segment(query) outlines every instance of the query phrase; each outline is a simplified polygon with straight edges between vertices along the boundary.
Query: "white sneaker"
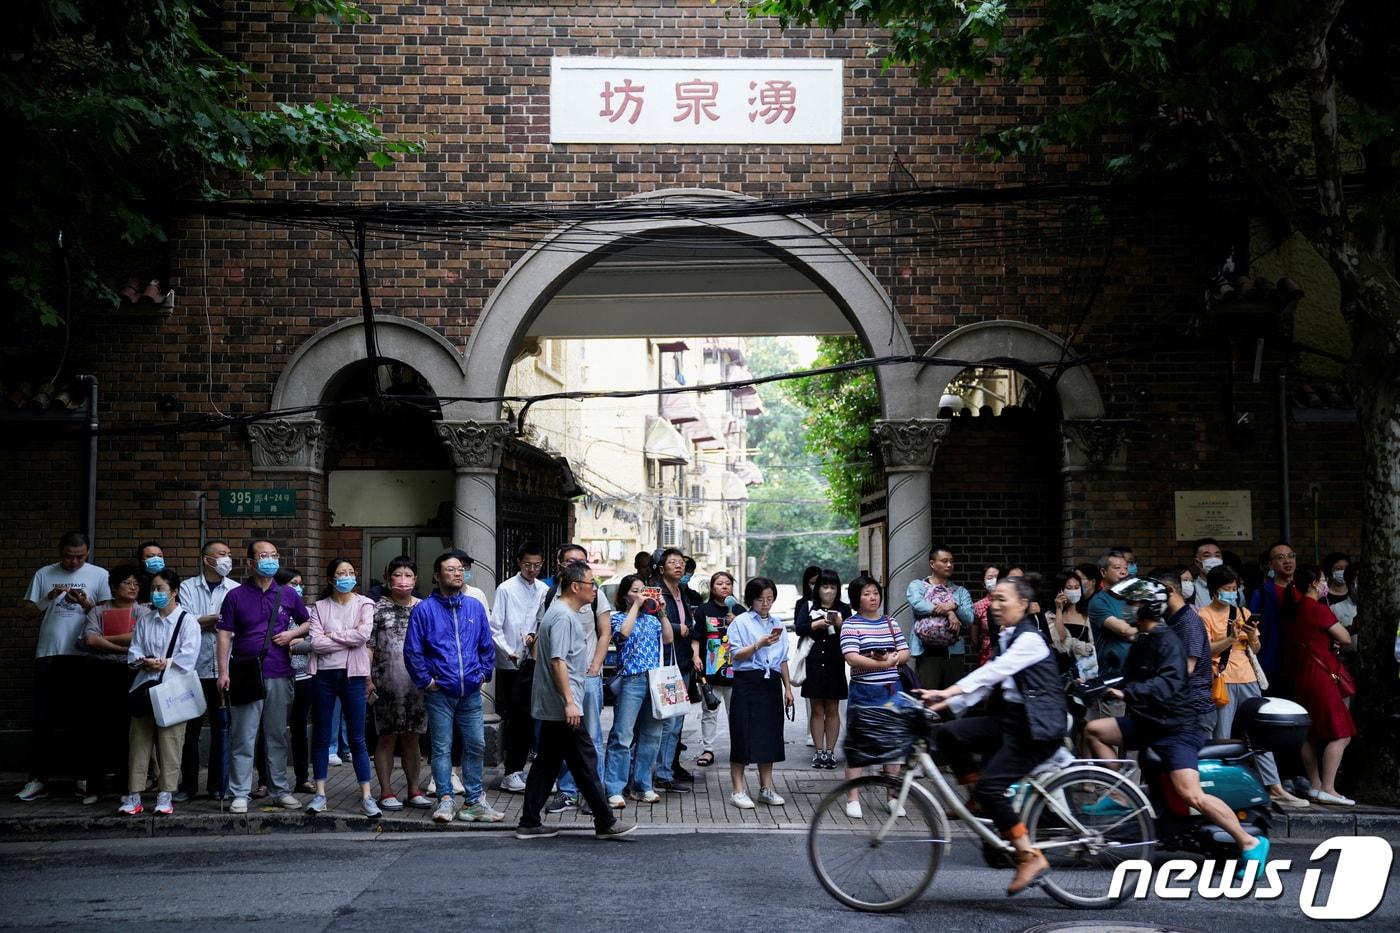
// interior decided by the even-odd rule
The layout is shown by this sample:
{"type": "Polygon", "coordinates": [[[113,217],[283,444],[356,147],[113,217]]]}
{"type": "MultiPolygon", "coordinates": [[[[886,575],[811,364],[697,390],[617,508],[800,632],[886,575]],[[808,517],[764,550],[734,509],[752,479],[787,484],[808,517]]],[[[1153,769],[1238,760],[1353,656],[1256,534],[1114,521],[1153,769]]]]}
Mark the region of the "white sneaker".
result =
{"type": "Polygon", "coordinates": [[[43,782],[35,780],[30,780],[16,796],[23,801],[30,802],[48,797],[48,790],[47,785],[43,782]]]}
{"type": "Polygon", "coordinates": [[[457,819],[464,822],[500,822],[504,820],[505,814],[494,809],[483,797],[474,803],[460,810],[457,815],[457,819]]]}
{"type": "Polygon", "coordinates": [[[432,817],[433,821],[441,823],[448,823],[452,821],[454,817],[454,806],[453,799],[449,796],[443,796],[439,801],[437,806],[433,813],[432,817]]]}
{"type": "Polygon", "coordinates": [[[282,795],[277,798],[276,803],[284,809],[293,810],[300,809],[302,805],[301,801],[296,797],[288,793],[282,795]]]}
{"type": "Polygon", "coordinates": [[[1355,801],[1352,799],[1339,794],[1334,794],[1323,791],[1318,791],[1314,800],[1321,804],[1336,806],[1345,806],[1349,807],[1355,805],[1355,801]]]}
{"type": "Polygon", "coordinates": [[[524,793],[526,786],[526,777],[524,771],[518,771],[504,776],[500,783],[500,789],[512,793],[524,793]]]}
{"type": "Polygon", "coordinates": [[[760,801],[769,806],[785,806],[785,799],[778,794],[771,788],[761,788],[758,797],[760,801]]]}
{"type": "Polygon", "coordinates": [[[805,740],[805,745],[808,747],[815,747],[815,743],[812,737],[808,735],[805,740]]]}
{"type": "Polygon", "coordinates": [[[171,792],[158,792],[155,813],[163,815],[169,815],[173,814],[173,805],[171,792]]]}
{"type": "Polygon", "coordinates": [[[331,753],[328,758],[328,764],[331,766],[343,766],[343,759],[337,754],[331,753]]]}
{"type": "Polygon", "coordinates": [[[136,794],[130,794],[123,796],[121,805],[119,808],[118,813],[126,815],[137,815],[143,812],[143,807],[140,793],[136,794]]]}
{"type": "Polygon", "coordinates": [[[608,799],[608,804],[611,809],[624,809],[626,806],[626,801],[622,794],[618,794],[616,795],[611,795],[608,799]]]}
{"type": "Polygon", "coordinates": [[[640,793],[633,791],[630,795],[631,799],[640,803],[653,804],[657,803],[663,798],[653,790],[647,790],[646,792],[640,793]]]}
{"type": "Polygon", "coordinates": [[[229,806],[229,812],[235,814],[246,814],[248,811],[249,802],[247,797],[239,797],[232,800],[229,806]]]}
{"type": "Polygon", "coordinates": [[[451,773],[451,782],[452,792],[455,794],[465,794],[465,788],[459,775],[455,771],[451,773]]]}
{"type": "Polygon", "coordinates": [[[730,799],[731,804],[737,808],[742,809],[755,809],[755,804],[748,794],[744,792],[731,794],[730,799]]]}
{"type": "Polygon", "coordinates": [[[899,805],[897,799],[891,799],[887,801],[887,807],[891,813],[897,817],[903,818],[907,816],[907,812],[905,808],[899,805]]]}
{"type": "Polygon", "coordinates": [[[863,812],[859,801],[848,801],[845,806],[845,812],[848,818],[859,820],[863,818],[863,812]]]}
{"type": "Polygon", "coordinates": [[[384,797],[379,800],[379,805],[382,809],[390,811],[398,811],[403,809],[404,805],[402,801],[394,795],[391,794],[384,797]]]}

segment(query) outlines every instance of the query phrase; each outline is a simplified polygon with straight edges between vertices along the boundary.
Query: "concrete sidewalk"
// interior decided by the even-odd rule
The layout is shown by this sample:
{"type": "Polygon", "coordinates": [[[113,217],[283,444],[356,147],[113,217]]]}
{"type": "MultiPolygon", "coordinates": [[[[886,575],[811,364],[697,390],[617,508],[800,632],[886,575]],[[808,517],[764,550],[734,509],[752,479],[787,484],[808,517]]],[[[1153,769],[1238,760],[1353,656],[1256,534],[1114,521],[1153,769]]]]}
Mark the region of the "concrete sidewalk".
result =
{"type": "MultiPolygon", "coordinates": [[[[267,806],[268,799],[251,801],[248,815],[231,815],[219,802],[205,798],[178,804],[172,816],[154,816],[154,792],[142,796],[148,812],[134,817],[117,815],[118,797],[108,795],[89,807],[74,796],[72,782],[56,782],[52,797],[27,804],[13,797],[24,782],[24,775],[2,775],[4,794],[0,801],[0,841],[60,838],[262,834],[294,832],[468,832],[514,830],[524,797],[499,790],[500,768],[487,770],[487,799],[507,817],[499,824],[433,823],[429,811],[409,808],[372,820],[358,814],[359,791],[349,760],[344,765],[331,768],[327,792],[329,811],[319,815],[267,806]]],[[[698,712],[686,719],[684,764],[698,777],[690,794],[664,794],[655,806],[630,801],[621,815],[654,832],[805,831],[821,796],[844,779],[839,750],[837,771],[812,770],[802,714],[805,705],[798,700],[798,721],[786,724],[786,760],[775,767],[775,787],[787,805],[743,810],[730,805],[726,729],[722,709],[715,765],[703,769],[692,764],[701,749],[698,712]]],[[[1276,814],[1275,831],[1277,838],[1321,839],[1341,835],[1377,835],[1400,840],[1400,810],[1361,806],[1345,809],[1315,806],[1297,814],[1276,814]]],[[[590,832],[592,821],[573,810],[546,816],[544,822],[590,832]]],[[[759,785],[755,768],[747,770],[748,792],[756,798],[759,785]]],[[[403,796],[402,771],[395,767],[396,792],[403,796]]],[[[605,711],[605,727],[611,720],[611,710],[605,711]]],[[[304,805],[311,795],[299,793],[304,805]]],[[[429,780],[425,761],[424,787],[429,780]]]]}

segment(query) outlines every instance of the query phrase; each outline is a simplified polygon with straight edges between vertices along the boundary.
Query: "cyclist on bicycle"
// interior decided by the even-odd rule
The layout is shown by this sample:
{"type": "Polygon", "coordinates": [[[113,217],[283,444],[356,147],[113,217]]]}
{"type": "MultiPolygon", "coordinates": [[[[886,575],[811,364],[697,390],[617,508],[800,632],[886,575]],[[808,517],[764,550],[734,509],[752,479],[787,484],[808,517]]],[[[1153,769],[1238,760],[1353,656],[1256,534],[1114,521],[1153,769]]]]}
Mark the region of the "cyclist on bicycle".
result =
{"type": "Polygon", "coordinates": [[[944,690],[919,690],[920,697],[935,710],[960,713],[990,695],[998,701],[999,715],[963,718],[943,726],[937,733],[938,750],[963,785],[974,784],[973,804],[989,815],[999,832],[1015,847],[1015,874],[1006,894],[1017,894],[1051,866],[1039,850],[1031,846],[1027,831],[1006,791],[1062,746],[1066,727],[1066,705],[1060,674],[1049,645],[1028,613],[1035,595],[1032,584],[1024,577],[1009,577],[998,584],[992,592],[989,614],[999,626],[998,651],[992,660],[944,690]],[[983,765],[978,773],[973,754],[981,754],[983,765]]]}
{"type": "Polygon", "coordinates": [[[1127,716],[1096,719],[1086,726],[1087,740],[1096,757],[1112,758],[1116,747],[1151,749],[1159,758],[1173,790],[1188,805],[1209,818],[1240,846],[1246,869],[1261,872],[1269,850],[1269,839],[1253,837],[1243,829],[1233,810],[1220,799],[1204,792],[1199,779],[1198,754],[1208,737],[1197,725],[1188,677],[1185,647],[1177,634],[1161,621],[1169,599],[1168,589],[1157,581],[1131,578],[1113,586],[1114,595],[1126,600],[1139,633],[1125,661],[1123,687],[1106,692],[1127,701],[1127,716]]]}

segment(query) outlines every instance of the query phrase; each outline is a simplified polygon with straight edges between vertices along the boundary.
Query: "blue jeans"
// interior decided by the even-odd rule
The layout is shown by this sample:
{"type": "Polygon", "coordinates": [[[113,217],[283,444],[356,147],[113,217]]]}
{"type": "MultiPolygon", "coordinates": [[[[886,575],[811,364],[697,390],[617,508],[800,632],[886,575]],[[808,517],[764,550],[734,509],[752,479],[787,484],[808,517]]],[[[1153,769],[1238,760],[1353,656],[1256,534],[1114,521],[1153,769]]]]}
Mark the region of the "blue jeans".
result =
{"type": "Polygon", "coordinates": [[[452,746],[454,734],[460,737],[462,748],[461,770],[467,805],[474,804],[484,796],[482,784],[485,747],[481,690],[476,685],[463,697],[453,696],[441,690],[423,692],[431,742],[431,768],[439,796],[449,796],[451,787],[452,746]]]}
{"type": "MultiPolygon", "coordinates": [[[[585,677],[582,704],[582,727],[591,739],[597,757],[598,775],[600,782],[605,782],[604,768],[606,743],[602,731],[601,719],[603,704],[602,676],[585,677]]],[[[578,786],[566,763],[562,766],[558,782],[560,792],[572,796],[578,795],[578,786]]]]}
{"type": "Polygon", "coordinates": [[[313,777],[320,782],[327,778],[329,754],[332,744],[338,741],[339,721],[336,715],[338,706],[343,710],[349,733],[349,742],[357,781],[362,784],[371,782],[371,770],[365,734],[366,702],[366,677],[349,677],[345,669],[317,670],[313,678],[315,722],[313,777]]]}
{"type": "Polygon", "coordinates": [[[608,738],[606,754],[605,785],[609,796],[621,795],[630,783],[639,793],[652,790],[652,769],[660,744],[662,722],[651,715],[647,676],[645,672],[624,676],[622,693],[616,700],[613,725],[608,738]],[[634,732],[639,736],[634,757],[631,747],[634,732]]]}
{"type": "Polygon", "coordinates": [[[673,781],[673,767],[685,722],[685,716],[678,716],[662,723],[662,737],[656,762],[655,776],[657,780],[673,781]]]}

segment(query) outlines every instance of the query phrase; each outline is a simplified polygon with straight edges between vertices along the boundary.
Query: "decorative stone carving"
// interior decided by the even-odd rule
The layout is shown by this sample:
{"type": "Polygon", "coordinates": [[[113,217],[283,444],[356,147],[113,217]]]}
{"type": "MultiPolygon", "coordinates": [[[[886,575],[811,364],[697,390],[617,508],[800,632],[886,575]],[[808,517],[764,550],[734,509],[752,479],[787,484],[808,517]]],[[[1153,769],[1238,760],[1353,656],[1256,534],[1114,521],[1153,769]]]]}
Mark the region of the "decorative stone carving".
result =
{"type": "Polygon", "coordinates": [[[947,437],[951,422],[943,419],[909,419],[905,420],[881,420],[876,422],[874,433],[880,447],[886,469],[928,469],[932,467],[938,446],[947,437]]]}
{"type": "Polygon", "coordinates": [[[503,421],[441,421],[436,426],[439,436],[451,454],[454,464],[459,471],[493,471],[498,470],[506,442],[513,434],[511,423],[503,421]]]}
{"type": "Polygon", "coordinates": [[[306,473],[321,474],[324,469],[326,446],[331,432],[319,419],[272,419],[250,423],[247,427],[250,440],[254,472],[306,473]]]}
{"type": "Polygon", "coordinates": [[[1102,469],[1119,471],[1127,469],[1127,433],[1133,421],[1104,419],[1082,420],[1067,419],[1061,422],[1061,432],[1063,440],[1063,471],[1067,472],[1091,469],[1102,469]]]}

